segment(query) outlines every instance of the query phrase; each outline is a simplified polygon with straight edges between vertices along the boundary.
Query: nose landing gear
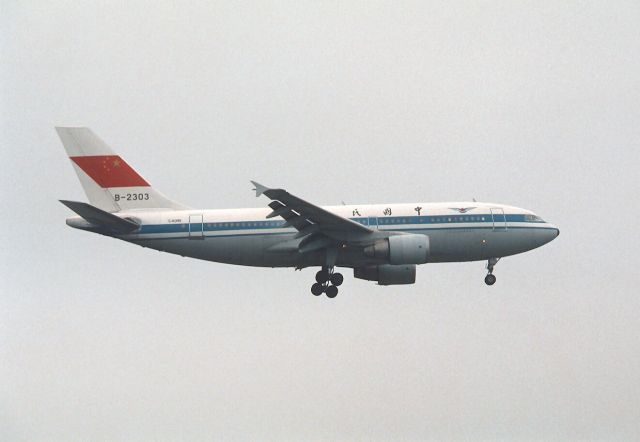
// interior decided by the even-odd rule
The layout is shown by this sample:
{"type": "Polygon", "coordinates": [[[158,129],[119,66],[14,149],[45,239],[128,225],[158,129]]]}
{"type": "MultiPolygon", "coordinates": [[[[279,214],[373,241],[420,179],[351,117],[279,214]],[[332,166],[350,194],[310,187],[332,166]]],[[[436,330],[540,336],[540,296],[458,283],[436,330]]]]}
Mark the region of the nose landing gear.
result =
{"type": "Polygon", "coordinates": [[[324,267],[319,271],[318,271],[315,277],[316,281],[311,287],[311,291],[314,296],[319,296],[325,292],[328,298],[335,298],[339,292],[338,287],[343,283],[344,279],[342,274],[334,272],[334,267],[324,267]]]}
{"type": "Polygon", "coordinates": [[[490,258],[487,263],[487,269],[488,273],[485,277],[484,281],[487,285],[491,286],[491,285],[495,284],[496,280],[496,277],[497,276],[493,275],[494,266],[499,262],[500,258],[490,258]]]}

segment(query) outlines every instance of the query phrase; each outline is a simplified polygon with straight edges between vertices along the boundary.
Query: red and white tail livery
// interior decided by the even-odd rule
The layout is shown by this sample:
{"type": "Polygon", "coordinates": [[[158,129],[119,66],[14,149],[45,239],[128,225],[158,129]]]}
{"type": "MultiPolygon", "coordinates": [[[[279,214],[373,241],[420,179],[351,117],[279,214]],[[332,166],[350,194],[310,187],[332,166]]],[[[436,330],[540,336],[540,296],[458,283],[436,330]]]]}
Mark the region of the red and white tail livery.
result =
{"type": "Polygon", "coordinates": [[[168,209],[185,209],[183,205],[169,199],[156,190],[122,158],[88,128],[80,127],[57,127],[56,129],[88,198],[92,205],[108,212],[118,212],[123,210],[161,208],[168,209]]]}

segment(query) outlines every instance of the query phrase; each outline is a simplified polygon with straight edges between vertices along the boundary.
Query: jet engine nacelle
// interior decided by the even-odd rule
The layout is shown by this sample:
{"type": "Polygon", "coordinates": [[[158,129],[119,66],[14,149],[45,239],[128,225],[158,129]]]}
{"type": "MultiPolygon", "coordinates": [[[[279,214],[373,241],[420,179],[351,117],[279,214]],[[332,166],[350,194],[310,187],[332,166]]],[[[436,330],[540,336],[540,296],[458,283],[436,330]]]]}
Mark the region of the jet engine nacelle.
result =
{"type": "Polygon", "coordinates": [[[364,254],[369,257],[383,259],[393,265],[408,264],[422,264],[427,262],[429,254],[429,237],[421,234],[406,234],[404,235],[395,235],[377,242],[371,246],[365,247],[364,254]]]}
{"type": "Polygon", "coordinates": [[[415,283],[416,275],[416,264],[400,265],[384,265],[377,265],[354,268],[354,277],[361,279],[378,282],[379,285],[390,285],[411,284],[415,283]]]}

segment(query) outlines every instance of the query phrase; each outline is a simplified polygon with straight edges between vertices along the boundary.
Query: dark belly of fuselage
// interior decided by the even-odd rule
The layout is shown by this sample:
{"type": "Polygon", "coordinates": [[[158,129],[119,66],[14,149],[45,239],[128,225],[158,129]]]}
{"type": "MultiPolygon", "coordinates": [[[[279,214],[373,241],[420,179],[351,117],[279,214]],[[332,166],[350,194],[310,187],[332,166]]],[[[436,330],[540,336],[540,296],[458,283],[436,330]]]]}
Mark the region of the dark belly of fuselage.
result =
{"type": "MultiPolygon", "coordinates": [[[[183,256],[216,262],[240,265],[266,267],[299,267],[322,266],[325,261],[325,251],[320,251],[303,254],[296,252],[276,252],[268,250],[273,246],[293,238],[293,234],[269,235],[256,234],[244,236],[208,236],[203,239],[176,238],[134,239],[128,241],[142,246],[183,256]]],[[[441,229],[439,230],[415,230],[406,233],[421,233],[429,236],[430,251],[428,262],[459,262],[483,260],[494,257],[502,257],[524,252],[542,245],[539,229],[512,229],[496,231],[489,229],[441,229]]],[[[340,249],[337,261],[337,266],[352,267],[374,264],[383,264],[384,261],[369,258],[364,255],[361,247],[346,247],[340,249]]]]}

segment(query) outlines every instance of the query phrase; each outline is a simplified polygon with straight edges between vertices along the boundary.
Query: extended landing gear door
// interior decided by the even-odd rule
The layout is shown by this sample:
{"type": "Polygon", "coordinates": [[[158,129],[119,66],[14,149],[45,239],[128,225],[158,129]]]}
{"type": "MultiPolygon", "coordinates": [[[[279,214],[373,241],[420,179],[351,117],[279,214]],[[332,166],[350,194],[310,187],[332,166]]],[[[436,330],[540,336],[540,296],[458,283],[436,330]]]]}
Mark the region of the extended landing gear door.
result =
{"type": "Polygon", "coordinates": [[[491,208],[491,213],[493,224],[493,231],[506,231],[507,229],[506,217],[503,209],[499,208],[491,208]]]}
{"type": "Polygon", "coordinates": [[[204,239],[203,224],[203,215],[189,215],[189,239],[193,239],[200,240],[204,239]]]}

